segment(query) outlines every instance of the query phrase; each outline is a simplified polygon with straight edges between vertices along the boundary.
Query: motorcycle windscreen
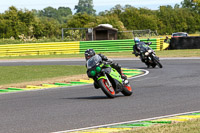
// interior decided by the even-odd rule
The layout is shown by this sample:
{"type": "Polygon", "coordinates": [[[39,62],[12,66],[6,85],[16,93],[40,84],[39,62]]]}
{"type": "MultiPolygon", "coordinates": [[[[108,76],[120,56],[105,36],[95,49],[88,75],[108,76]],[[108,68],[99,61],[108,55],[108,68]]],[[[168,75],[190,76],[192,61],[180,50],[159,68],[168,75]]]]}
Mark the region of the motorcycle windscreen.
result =
{"type": "Polygon", "coordinates": [[[102,62],[102,58],[98,55],[96,55],[92,57],[87,61],[87,68],[89,69],[93,67],[97,64],[101,62],[102,62]]]}
{"type": "Polygon", "coordinates": [[[148,51],[149,48],[148,45],[144,44],[142,44],[138,46],[138,50],[139,49],[141,53],[148,51]]]}

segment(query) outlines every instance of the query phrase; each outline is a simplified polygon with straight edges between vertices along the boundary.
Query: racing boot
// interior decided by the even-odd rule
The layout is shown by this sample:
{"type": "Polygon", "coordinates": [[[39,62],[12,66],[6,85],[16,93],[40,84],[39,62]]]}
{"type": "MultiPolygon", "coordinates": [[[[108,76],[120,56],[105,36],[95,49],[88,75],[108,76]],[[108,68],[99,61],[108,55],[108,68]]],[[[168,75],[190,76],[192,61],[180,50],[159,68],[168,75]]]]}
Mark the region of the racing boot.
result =
{"type": "Polygon", "coordinates": [[[125,85],[129,83],[128,79],[127,81],[127,76],[125,75],[121,72],[121,76],[123,80],[123,84],[125,84],[125,85]]]}
{"type": "Polygon", "coordinates": [[[94,85],[95,89],[96,89],[100,88],[98,84],[95,82],[94,81],[94,85]]]}

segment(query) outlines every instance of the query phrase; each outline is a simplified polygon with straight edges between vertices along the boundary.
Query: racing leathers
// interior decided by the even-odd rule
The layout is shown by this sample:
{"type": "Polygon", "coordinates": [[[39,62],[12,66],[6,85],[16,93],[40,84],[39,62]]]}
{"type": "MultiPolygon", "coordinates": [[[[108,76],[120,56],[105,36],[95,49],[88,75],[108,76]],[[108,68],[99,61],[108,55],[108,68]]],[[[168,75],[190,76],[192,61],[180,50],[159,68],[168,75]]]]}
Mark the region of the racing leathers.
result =
{"type": "Polygon", "coordinates": [[[140,58],[142,62],[145,62],[143,55],[142,57],[142,52],[141,54],[139,47],[140,49],[139,45],[144,45],[146,43],[143,42],[139,42],[133,46],[133,50],[132,54],[135,54],[136,58],[139,54],[140,56],[140,58]]]}
{"type": "MultiPolygon", "coordinates": [[[[97,54],[102,58],[102,61],[109,62],[109,63],[112,68],[116,69],[121,76],[123,80],[123,81],[126,85],[128,83],[127,76],[125,76],[122,72],[121,67],[122,66],[117,63],[115,63],[110,59],[108,59],[105,55],[101,54],[97,54]]],[[[97,90],[99,87],[98,85],[95,80],[94,85],[94,86],[97,90]]]]}

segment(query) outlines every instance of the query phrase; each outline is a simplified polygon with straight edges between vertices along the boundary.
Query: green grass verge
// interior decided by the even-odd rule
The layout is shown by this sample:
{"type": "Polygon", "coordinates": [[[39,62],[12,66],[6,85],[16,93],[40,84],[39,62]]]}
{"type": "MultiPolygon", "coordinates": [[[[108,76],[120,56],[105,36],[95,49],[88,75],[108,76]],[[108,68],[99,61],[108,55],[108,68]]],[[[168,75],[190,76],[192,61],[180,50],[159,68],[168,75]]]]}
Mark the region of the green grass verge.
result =
{"type": "MultiPolygon", "coordinates": [[[[188,49],[184,50],[168,50],[160,51],[156,51],[156,54],[160,57],[200,57],[200,49],[188,49]]],[[[84,59],[84,55],[83,53],[81,54],[74,54],[58,55],[47,55],[31,56],[27,56],[11,57],[0,57],[0,59],[34,59],[39,58],[37,59],[48,58],[80,58],[84,59]]],[[[113,57],[120,57],[118,58],[127,57],[135,57],[132,53],[132,51],[128,51],[124,52],[114,52],[110,53],[104,52],[101,53],[107,56],[112,58],[113,57]]]]}
{"type": "Polygon", "coordinates": [[[42,55],[28,56],[19,56],[5,57],[0,57],[0,59],[7,59],[5,60],[10,59],[42,59],[55,58],[53,59],[58,58],[85,58],[84,55],[85,54],[65,54],[63,55],[42,55]]]}
{"type": "Polygon", "coordinates": [[[41,81],[45,79],[53,78],[57,77],[75,75],[82,74],[86,74],[86,70],[85,66],[75,66],[57,65],[50,65],[48,66],[42,65],[40,66],[0,66],[0,82],[1,80],[0,85],[7,84],[15,83],[19,83],[33,81],[41,81]]]}
{"type": "Polygon", "coordinates": [[[174,124],[158,126],[154,126],[142,128],[133,130],[134,131],[120,132],[121,133],[200,133],[200,119],[194,119],[196,120],[185,121],[187,122],[182,122],[174,124]]]}
{"type": "Polygon", "coordinates": [[[160,51],[156,51],[156,54],[160,57],[200,57],[200,49],[188,49],[184,50],[168,50],[160,51]]]}

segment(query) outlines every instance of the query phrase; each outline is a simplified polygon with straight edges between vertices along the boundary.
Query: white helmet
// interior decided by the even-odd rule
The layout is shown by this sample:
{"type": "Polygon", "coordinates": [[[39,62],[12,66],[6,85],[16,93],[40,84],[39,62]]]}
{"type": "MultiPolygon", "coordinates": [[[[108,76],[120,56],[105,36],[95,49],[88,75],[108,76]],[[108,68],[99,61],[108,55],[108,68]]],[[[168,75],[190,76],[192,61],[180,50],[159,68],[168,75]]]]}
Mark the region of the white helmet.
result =
{"type": "Polygon", "coordinates": [[[140,39],[136,37],[134,39],[135,43],[141,42],[140,41],[140,39]]]}

